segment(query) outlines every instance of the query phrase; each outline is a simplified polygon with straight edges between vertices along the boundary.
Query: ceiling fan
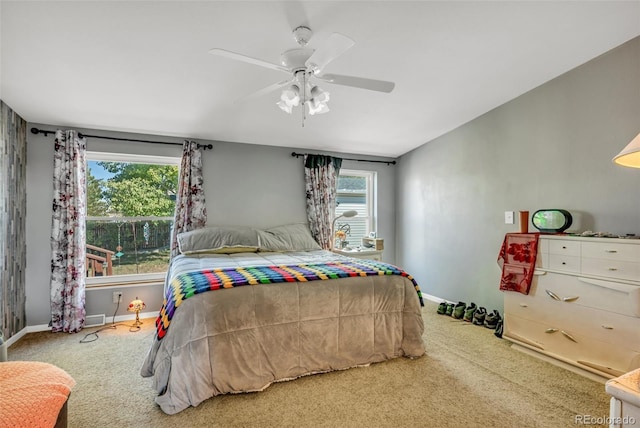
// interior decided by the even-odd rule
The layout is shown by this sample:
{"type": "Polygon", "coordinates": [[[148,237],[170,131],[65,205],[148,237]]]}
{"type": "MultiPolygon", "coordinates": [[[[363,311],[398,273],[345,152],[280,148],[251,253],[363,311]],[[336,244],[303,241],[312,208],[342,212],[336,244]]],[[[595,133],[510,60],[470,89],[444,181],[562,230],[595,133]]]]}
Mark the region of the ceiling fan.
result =
{"type": "Polygon", "coordinates": [[[218,48],[210,49],[209,53],[283,72],[289,74],[289,78],[268,86],[244,98],[254,98],[283,88],[280,99],[277,104],[284,112],[291,113],[294,106],[303,105],[303,111],[306,104],[310,115],[324,113],[329,111],[327,104],[329,97],[329,93],[319,88],[314,80],[318,80],[329,83],[375,91],[389,93],[394,89],[395,83],[387,81],[337,74],[321,74],[326,66],[353,46],[356,42],[348,37],[339,33],[332,33],[324,44],[316,50],[305,47],[312,35],[311,29],[305,26],[299,26],[293,30],[293,37],[300,47],[288,50],[281,54],[281,65],[276,64],[227,50],[218,48]]]}

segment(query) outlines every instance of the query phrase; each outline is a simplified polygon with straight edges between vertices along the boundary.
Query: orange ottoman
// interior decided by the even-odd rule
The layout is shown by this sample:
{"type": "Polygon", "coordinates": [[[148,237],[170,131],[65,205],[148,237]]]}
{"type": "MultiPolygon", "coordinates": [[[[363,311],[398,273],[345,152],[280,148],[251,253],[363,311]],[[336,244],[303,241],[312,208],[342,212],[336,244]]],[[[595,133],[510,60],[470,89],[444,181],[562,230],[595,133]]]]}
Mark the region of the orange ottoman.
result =
{"type": "Polygon", "coordinates": [[[0,362],[0,426],[5,427],[49,428],[66,426],[66,403],[72,388],[75,384],[75,380],[63,370],[51,364],[40,362],[20,361],[0,362]]]}

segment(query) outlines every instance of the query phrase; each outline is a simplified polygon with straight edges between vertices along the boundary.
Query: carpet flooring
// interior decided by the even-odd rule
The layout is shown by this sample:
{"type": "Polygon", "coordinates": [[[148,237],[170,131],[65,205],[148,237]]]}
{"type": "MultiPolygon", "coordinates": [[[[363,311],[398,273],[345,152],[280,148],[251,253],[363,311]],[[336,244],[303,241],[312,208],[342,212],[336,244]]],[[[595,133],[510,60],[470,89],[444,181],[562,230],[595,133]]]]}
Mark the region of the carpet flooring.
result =
{"type": "Polygon", "coordinates": [[[126,322],[111,327],[88,328],[77,334],[40,332],[28,334],[8,349],[9,360],[47,361],[67,371],[77,382],[69,400],[68,413],[69,427],[300,427],[544,427],[561,428],[581,425],[580,420],[586,417],[603,419],[609,415],[609,399],[603,384],[512,349],[509,342],[495,337],[492,330],[436,314],[436,303],[427,301],[424,310],[426,356],[416,359],[399,358],[365,367],[310,376],[274,384],[262,392],[219,396],[172,416],[164,414],[155,403],[151,380],[139,375],[140,367],[154,336],[154,319],[147,319],[140,330],[132,331],[126,322]],[[95,341],[80,343],[83,338],[95,341]]]}

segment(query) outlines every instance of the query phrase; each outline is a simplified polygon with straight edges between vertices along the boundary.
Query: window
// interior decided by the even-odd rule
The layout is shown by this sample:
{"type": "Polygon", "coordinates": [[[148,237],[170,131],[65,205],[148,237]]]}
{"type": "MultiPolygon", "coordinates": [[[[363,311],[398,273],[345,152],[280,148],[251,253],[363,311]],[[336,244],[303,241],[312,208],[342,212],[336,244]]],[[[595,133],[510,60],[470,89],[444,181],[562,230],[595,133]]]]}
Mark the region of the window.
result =
{"type": "Polygon", "coordinates": [[[87,286],[120,283],[146,282],[163,279],[168,266],[171,234],[178,180],[179,158],[87,152],[87,216],[86,220],[87,272],[87,286]]]}
{"type": "Polygon", "coordinates": [[[337,197],[336,218],[345,212],[350,210],[354,210],[358,212],[357,216],[349,218],[343,217],[337,220],[336,225],[336,231],[341,229],[346,232],[346,242],[350,246],[355,247],[361,245],[361,238],[368,236],[369,232],[376,230],[376,213],[375,206],[376,184],[376,174],[374,171],[340,170],[337,186],[337,197]]]}

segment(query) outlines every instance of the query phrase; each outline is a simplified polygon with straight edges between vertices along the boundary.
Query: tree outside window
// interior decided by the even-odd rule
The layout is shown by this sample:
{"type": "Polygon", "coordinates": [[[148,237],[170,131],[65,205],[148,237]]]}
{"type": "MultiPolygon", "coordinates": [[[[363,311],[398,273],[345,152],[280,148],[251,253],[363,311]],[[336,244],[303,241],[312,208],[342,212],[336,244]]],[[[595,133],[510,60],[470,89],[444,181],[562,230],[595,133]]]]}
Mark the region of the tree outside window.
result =
{"type": "Polygon", "coordinates": [[[86,238],[88,258],[87,262],[87,277],[117,276],[166,272],[170,253],[169,249],[178,179],[178,164],[141,163],[98,160],[97,156],[88,161],[87,176],[87,209],[86,238]]]}

